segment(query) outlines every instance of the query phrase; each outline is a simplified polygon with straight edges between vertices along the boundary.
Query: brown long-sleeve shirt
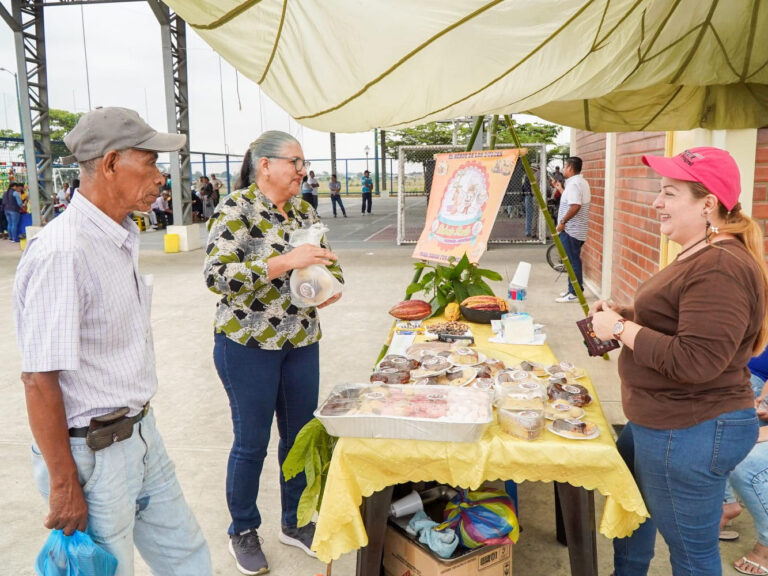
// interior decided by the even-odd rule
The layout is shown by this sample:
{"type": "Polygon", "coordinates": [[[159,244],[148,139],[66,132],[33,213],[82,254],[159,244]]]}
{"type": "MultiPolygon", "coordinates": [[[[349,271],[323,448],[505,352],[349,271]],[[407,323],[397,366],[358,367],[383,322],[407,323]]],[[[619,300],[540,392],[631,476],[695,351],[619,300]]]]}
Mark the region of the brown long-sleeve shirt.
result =
{"type": "Polygon", "coordinates": [[[739,240],[727,240],[700,250],[684,260],[676,260],[640,286],[635,297],[635,322],[642,326],[635,339],[634,350],[624,347],[619,358],[623,408],[629,420],[640,425],[657,429],[677,429],[689,427],[725,413],[754,406],[747,365],[766,310],[766,298],[761,271],[739,240]]]}

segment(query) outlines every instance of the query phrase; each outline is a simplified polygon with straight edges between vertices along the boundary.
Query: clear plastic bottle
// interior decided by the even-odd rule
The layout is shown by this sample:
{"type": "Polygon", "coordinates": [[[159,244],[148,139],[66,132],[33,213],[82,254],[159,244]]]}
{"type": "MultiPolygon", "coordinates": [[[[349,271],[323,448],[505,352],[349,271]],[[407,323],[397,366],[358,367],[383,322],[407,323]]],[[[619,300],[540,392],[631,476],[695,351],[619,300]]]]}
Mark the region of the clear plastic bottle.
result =
{"type": "Polygon", "coordinates": [[[510,311],[515,312],[522,313],[526,312],[526,307],[527,299],[526,288],[510,282],[509,287],[510,311]]]}

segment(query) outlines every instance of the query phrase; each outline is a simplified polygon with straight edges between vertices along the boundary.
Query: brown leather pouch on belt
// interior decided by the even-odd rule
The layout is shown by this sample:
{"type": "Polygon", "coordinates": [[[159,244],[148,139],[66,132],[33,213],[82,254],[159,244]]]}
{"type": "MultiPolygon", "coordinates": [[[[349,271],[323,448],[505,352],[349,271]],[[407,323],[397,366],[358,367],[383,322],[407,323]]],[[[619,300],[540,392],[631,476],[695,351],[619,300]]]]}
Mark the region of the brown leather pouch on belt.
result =
{"type": "Polygon", "coordinates": [[[129,407],[123,407],[112,412],[101,416],[92,418],[90,422],[89,429],[86,436],[86,444],[94,451],[98,451],[108,447],[115,443],[131,437],[133,430],[133,421],[126,417],[129,411],[129,407]]]}

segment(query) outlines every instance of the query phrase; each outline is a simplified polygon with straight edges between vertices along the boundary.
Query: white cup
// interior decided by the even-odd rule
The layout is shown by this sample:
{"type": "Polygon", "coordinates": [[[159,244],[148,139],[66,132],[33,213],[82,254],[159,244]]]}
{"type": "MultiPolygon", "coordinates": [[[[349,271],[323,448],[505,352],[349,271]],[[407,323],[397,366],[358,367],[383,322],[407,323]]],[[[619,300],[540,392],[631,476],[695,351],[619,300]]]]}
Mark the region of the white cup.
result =
{"type": "Polygon", "coordinates": [[[390,515],[397,518],[418,512],[418,511],[423,510],[423,504],[419,493],[414,490],[406,496],[396,501],[391,503],[390,510],[390,515]]]}

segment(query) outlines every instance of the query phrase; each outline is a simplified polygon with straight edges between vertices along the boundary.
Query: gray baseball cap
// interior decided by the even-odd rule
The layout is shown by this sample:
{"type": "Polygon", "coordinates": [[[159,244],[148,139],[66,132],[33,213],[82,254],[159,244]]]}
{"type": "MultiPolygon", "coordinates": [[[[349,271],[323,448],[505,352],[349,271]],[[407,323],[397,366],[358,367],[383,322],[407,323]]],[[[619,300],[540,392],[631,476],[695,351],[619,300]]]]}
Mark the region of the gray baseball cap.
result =
{"type": "Polygon", "coordinates": [[[63,139],[72,154],[61,159],[63,164],[86,161],[101,157],[111,150],[137,149],[158,152],[169,152],[181,149],[186,144],[186,135],[181,134],[161,133],[150,127],[134,110],[118,107],[95,108],[81,117],[75,127],[63,139]]]}

